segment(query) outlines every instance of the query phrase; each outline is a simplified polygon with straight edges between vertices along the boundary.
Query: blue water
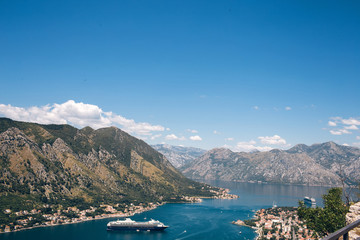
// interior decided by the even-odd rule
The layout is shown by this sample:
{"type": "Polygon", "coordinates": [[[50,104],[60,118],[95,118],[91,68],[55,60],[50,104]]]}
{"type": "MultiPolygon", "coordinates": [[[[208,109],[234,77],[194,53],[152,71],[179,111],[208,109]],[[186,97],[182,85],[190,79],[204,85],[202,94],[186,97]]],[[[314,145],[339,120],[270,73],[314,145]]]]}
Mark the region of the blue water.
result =
{"type": "Polygon", "coordinates": [[[205,199],[202,203],[190,204],[166,204],[154,210],[133,216],[132,219],[139,221],[152,218],[162,222],[170,227],[163,232],[106,232],[106,226],[107,222],[114,219],[107,219],[97,220],[74,224],[32,229],[13,233],[0,234],[0,239],[13,240],[49,240],[79,239],[94,240],[104,239],[113,240],[139,240],[144,239],[151,240],[196,239],[253,239],[257,236],[252,229],[231,224],[231,221],[239,219],[248,219],[252,217],[255,210],[271,207],[274,203],[280,206],[297,206],[298,201],[305,196],[315,197],[318,203],[321,203],[321,195],[326,193],[327,188],[321,187],[296,186],[272,184],[240,183],[214,181],[209,183],[213,185],[229,188],[231,192],[240,196],[240,198],[231,200],[205,199]]]}

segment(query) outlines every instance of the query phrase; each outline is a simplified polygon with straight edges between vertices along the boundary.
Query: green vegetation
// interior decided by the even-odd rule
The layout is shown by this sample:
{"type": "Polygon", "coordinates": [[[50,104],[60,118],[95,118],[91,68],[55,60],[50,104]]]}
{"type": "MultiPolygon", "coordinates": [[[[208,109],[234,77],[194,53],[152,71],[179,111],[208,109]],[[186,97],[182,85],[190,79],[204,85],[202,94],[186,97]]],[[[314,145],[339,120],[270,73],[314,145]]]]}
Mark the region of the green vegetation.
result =
{"type": "Polygon", "coordinates": [[[244,223],[248,226],[252,227],[256,227],[256,223],[254,222],[257,220],[254,219],[250,219],[252,220],[244,220],[244,223]]]}
{"type": "Polygon", "coordinates": [[[72,219],[73,218],[78,218],[79,216],[76,212],[70,211],[66,212],[65,212],[62,214],[68,218],[72,219]]]}
{"type": "Polygon", "coordinates": [[[304,220],[309,228],[314,230],[321,235],[324,236],[337,230],[345,226],[346,224],[345,216],[348,211],[348,208],[342,200],[342,188],[333,188],[328,191],[328,193],[324,195],[323,194],[324,208],[317,207],[315,208],[307,208],[302,201],[299,202],[298,213],[299,217],[304,220]]]}
{"type": "Polygon", "coordinates": [[[34,208],[35,204],[34,203],[34,199],[32,196],[28,195],[19,195],[12,193],[6,193],[8,194],[0,195],[0,207],[1,205],[0,214],[0,225],[4,224],[8,224],[12,222],[14,222],[22,217],[18,217],[13,214],[5,214],[4,210],[9,209],[13,212],[22,211],[24,210],[29,211],[34,208]]]}
{"type": "MultiPolygon", "coordinates": [[[[210,197],[216,195],[209,190],[217,190],[210,186],[187,179],[171,166],[163,156],[144,142],[131,136],[119,129],[112,127],[95,130],[87,127],[80,130],[68,125],[45,125],[15,121],[5,118],[0,118],[0,135],[11,128],[16,128],[21,131],[8,131],[10,141],[1,142],[0,160],[0,223],[8,223],[17,219],[10,215],[5,215],[4,210],[9,209],[13,212],[35,209],[41,209],[43,214],[76,206],[80,211],[105,204],[119,205],[122,210],[131,203],[142,204],[161,202],[180,202],[183,196],[210,197]],[[130,167],[135,155],[140,164],[145,163],[148,170],[147,174],[130,167]]],[[[95,213],[90,215],[99,214],[100,209],[95,213]]]]}
{"type": "Polygon", "coordinates": [[[29,195],[20,195],[12,193],[5,193],[7,194],[2,194],[0,197],[0,206],[3,213],[3,209],[10,209],[13,211],[30,210],[34,208],[34,201],[36,201],[33,196],[29,195]]]}

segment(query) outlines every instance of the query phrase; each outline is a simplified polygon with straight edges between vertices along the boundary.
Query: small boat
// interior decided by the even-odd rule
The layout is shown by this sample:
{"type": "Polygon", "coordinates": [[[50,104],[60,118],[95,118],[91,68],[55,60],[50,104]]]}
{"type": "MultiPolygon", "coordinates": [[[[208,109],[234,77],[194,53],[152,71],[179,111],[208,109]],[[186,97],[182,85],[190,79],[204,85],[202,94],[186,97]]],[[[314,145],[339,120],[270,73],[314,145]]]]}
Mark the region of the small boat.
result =
{"type": "Polygon", "coordinates": [[[316,207],[316,202],[315,198],[310,198],[312,197],[305,196],[304,199],[304,203],[307,207],[314,208],[316,207]]]}

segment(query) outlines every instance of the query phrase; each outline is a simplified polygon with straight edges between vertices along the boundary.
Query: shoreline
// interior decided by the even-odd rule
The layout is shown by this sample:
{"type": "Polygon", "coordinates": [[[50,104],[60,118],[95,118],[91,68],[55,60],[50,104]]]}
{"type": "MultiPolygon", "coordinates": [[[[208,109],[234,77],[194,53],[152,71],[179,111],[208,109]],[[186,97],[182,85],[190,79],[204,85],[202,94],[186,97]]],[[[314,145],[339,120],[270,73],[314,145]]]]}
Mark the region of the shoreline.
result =
{"type": "Polygon", "coordinates": [[[51,227],[58,226],[74,224],[83,223],[83,222],[100,220],[110,218],[117,218],[115,217],[121,218],[133,216],[136,214],[142,214],[140,213],[151,211],[157,208],[158,207],[166,204],[166,202],[164,203],[162,203],[150,209],[145,210],[129,214],[125,213],[126,214],[107,214],[103,216],[96,217],[89,219],[90,218],[82,219],[78,220],[80,221],[72,222],[68,222],[53,224],[45,225],[41,225],[24,228],[13,230],[9,232],[0,232],[0,234],[12,233],[17,232],[34,229],[37,228],[51,227]]]}
{"type": "Polygon", "coordinates": [[[258,210],[255,214],[251,219],[242,221],[242,220],[233,221],[233,225],[234,224],[242,226],[250,227],[255,230],[255,232],[257,235],[256,240],[263,239],[270,239],[274,238],[279,239],[319,239],[313,236],[317,233],[313,230],[308,228],[305,223],[301,220],[297,214],[297,207],[274,207],[272,208],[262,209],[258,210]]]}
{"type": "Polygon", "coordinates": [[[208,184],[207,181],[219,181],[233,183],[244,183],[261,184],[268,185],[273,184],[278,185],[278,184],[282,185],[295,186],[299,186],[318,187],[341,187],[341,185],[337,185],[319,184],[315,184],[297,183],[289,183],[273,182],[255,181],[234,180],[230,180],[212,179],[205,179],[191,178],[192,180],[208,184]]]}
{"type": "MultiPolygon", "coordinates": [[[[255,236],[257,237],[253,239],[257,240],[260,239],[262,230],[260,227],[257,227],[248,225],[243,221],[239,219],[240,220],[233,221],[231,222],[232,224],[245,227],[250,228],[255,232],[257,236],[255,236]]],[[[256,214],[259,210],[257,210],[254,214],[252,218],[250,219],[254,219],[254,218],[256,214]]]]}
{"type": "MultiPolygon", "coordinates": [[[[84,222],[104,219],[111,218],[123,218],[133,216],[136,214],[138,214],[150,211],[155,209],[158,207],[167,204],[174,203],[176,202],[161,202],[163,203],[156,204],[151,207],[147,209],[135,210],[135,212],[121,213],[110,213],[97,216],[93,217],[88,217],[81,219],[77,219],[76,221],[72,222],[68,222],[49,224],[41,224],[36,226],[26,227],[9,231],[4,231],[0,232],[0,234],[10,233],[17,232],[34,229],[37,228],[57,226],[72,224],[75,224],[84,222]]],[[[228,189],[223,188],[219,188],[219,191],[216,191],[216,195],[212,197],[184,197],[185,201],[183,202],[177,202],[180,203],[197,203],[202,202],[202,199],[224,199],[228,200],[238,198],[239,196],[234,194],[230,194],[228,189]]]]}

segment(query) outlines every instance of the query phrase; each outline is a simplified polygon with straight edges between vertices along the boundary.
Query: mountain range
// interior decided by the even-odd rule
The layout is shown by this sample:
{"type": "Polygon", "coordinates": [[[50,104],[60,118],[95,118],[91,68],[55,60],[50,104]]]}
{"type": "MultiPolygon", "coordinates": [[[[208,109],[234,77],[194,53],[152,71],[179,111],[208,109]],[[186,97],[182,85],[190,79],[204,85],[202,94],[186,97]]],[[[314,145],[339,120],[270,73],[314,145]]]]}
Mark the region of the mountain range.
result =
{"type": "Polygon", "coordinates": [[[199,158],[187,164],[180,169],[185,176],[194,179],[221,180],[232,181],[255,181],[281,183],[319,185],[340,185],[344,182],[348,184],[358,184],[360,180],[360,149],[355,147],[339,145],[333,142],[320,143],[309,146],[303,144],[299,144],[288,150],[280,150],[276,149],[266,152],[254,152],[250,153],[242,152],[233,152],[229,149],[221,148],[212,149],[199,158]]]}
{"type": "Polygon", "coordinates": [[[136,201],[141,202],[170,201],[186,196],[211,196],[210,187],[186,178],[214,180],[239,181],[255,181],[281,183],[319,185],[339,185],[344,181],[351,184],[358,183],[360,176],[360,149],[330,142],[308,146],[303,144],[297,145],[288,150],[275,149],[267,152],[237,153],[225,148],[218,148],[207,151],[200,149],[166,145],[156,145],[152,147],[140,140],[115,127],[102,128],[95,130],[89,127],[78,129],[69,125],[47,125],[14,121],[7,118],[0,118],[0,205],[4,207],[14,202],[25,205],[29,203],[39,204],[44,203],[60,204],[67,202],[90,204],[129,202],[136,201]],[[178,167],[184,175],[173,167],[178,167]]]}
{"type": "Polygon", "coordinates": [[[206,151],[206,150],[198,148],[191,147],[175,146],[170,145],[166,144],[159,144],[155,145],[151,145],[153,148],[163,154],[170,162],[174,167],[179,168],[193,161],[203,155],[206,151]]]}
{"type": "Polygon", "coordinates": [[[34,203],[44,203],[59,204],[71,201],[80,203],[96,204],[118,202],[146,202],[167,201],[180,198],[184,195],[191,196],[211,196],[208,186],[188,179],[172,166],[166,158],[143,141],[138,139],[115,127],[102,128],[95,130],[89,127],[78,129],[69,125],[46,125],[14,121],[7,118],[0,118],[0,205],[4,207],[15,201],[21,204],[34,203]]]}

